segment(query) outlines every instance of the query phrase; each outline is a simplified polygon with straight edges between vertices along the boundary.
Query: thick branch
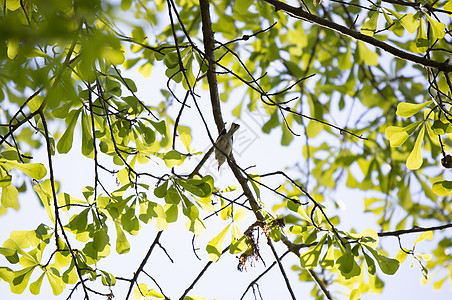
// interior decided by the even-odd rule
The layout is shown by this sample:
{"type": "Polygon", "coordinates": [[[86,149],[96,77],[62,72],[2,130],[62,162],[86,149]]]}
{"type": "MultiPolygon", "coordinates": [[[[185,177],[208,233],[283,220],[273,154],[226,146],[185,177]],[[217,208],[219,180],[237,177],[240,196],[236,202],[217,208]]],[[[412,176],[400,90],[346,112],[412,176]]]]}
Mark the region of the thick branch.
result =
{"type": "Polygon", "coordinates": [[[218,132],[220,132],[224,126],[224,122],[222,118],[221,112],[219,95],[218,90],[217,81],[215,73],[214,36],[212,29],[209,7],[209,0],[199,0],[200,6],[202,24],[203,38],[205,50],[206,57],[208,61],[207,79],[208,79],[209,88],[213,113],[218,132]]]}
{"type": "Polygon", "coordinates": [[[297,8],[276,0],[262,0],[274,6],[276,10],[281,10],[321,26],[325,28],[330,29],[372,45],[385,51],[399,58],[419,64],[426,67],[432,67],[444,72],[452,72],[452,65],[447,62],[440,62],[419,56],[406,52],[370,36],[365,35],[341,25],[331,21],[309,13],[304,11],[302,8],[297,8]]]}

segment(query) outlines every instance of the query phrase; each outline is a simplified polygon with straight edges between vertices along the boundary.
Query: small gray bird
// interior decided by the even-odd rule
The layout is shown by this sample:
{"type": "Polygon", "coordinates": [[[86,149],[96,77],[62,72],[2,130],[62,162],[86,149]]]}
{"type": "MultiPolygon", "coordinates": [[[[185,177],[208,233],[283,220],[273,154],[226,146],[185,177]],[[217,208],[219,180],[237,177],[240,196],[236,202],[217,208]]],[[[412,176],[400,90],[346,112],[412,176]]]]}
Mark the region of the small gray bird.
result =
{"type": "Polygon", "coordinates": [[[225,155],[229,156],[232,151],[233,135],[239,128],[241,126],[239,125],[235,123],[234,122],[228,132],[225,128],[223,128],[218,137],[215,143],[215,156],[218,163],[218,171],[221,166],[226,160],[227,159],[225,155]]]}

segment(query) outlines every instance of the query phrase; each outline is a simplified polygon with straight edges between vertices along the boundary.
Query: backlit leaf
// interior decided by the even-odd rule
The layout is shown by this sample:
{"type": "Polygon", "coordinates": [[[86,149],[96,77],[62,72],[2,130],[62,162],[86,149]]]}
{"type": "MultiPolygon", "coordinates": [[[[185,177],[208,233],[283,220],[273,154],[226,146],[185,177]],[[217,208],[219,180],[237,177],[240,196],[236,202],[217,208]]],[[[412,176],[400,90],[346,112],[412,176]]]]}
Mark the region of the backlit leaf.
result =
{"type": "Polygon", "coordinates": [[[452,181],[437,181],[439,182],[435,182],[432,186],[432,190],[436,195],[441,196],[445,196],[449,194],[452,190],[452,181]]]}
{"type": "Polygon", "coordinates": [[[361,33],[369,36],[373,36],[376,30],[379,13],[377,10],[376,12],[372,12],[372,14],[366,22],[365,22],[360,31],[361,33]]]}
{"type": "Polygon", "coordinates": [[[406,161],[406,165],[408,169],[415,170],[420,168],[423,162],[422,155],[422,145],[424,137],[425,130],[425,126],[422,126],[422,127],[416,139],[413,149],[408,157],[406,161]]]}
{"type": "Polygon", "coordinates": [[[423,103],[418,104],[402,102],[397,105],[397,109],[396,114],[401,117],[407,118],[412,116],[424,108],[428,106],[434,102],[432,101],[428,101],[423,103]]]}
{"type": "Polygon", "coordinates": [[[215,262],[220,258],[222,252],[223,244],[225,238],[229,229],[231,224],[228,224],[221,232],[208,243],[206,249],[208,253],[209,260],[215,262]]]}

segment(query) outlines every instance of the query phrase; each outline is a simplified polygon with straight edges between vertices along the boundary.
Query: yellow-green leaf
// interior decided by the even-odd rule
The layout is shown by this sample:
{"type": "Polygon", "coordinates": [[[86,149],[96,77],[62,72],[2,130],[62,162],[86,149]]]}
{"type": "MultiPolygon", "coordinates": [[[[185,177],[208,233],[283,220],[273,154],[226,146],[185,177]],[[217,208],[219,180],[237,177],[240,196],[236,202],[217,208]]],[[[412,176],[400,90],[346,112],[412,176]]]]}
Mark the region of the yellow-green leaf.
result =
{"type": "Polygon", "coordinates": [[[416,39],[416,47],[418,52],[421,53],[426,52],[429,46],[429,41],[428,41],[425,29],[424,23],[422,17],[420,20],[420,25],[416,39]]]}
{"type": "Polygon", "coordinates": [[[62,293],[66,285],[63,281],[58,272],[54,267],[49,267],[51,268],[47,268],[46,273],[48,281],[52,289],[53,294],[56,296],[62,293]]]}
{"type": "Polygon", "coordinates": [[[357,300],[361,299],[361,297],[360,290],[358,289],[353,289],[350,294],[349,300],[357,300]]]}
{"type": "Polygon", "coordinates": [[[357,45],[358,53],[359,53],[358,57],[358,61],[359,63],[363,62],[368,65],[377,65],[378,63],[378,54],[374,51],[370,50],[366,45],[366,44],[358,40],[357,45]]]}
{"type": "Polygon", "coordinates": [[[446,28],[445,24],[442,23],[435,20],[427,14],[424,14],[425,16],[428,20],[431,26],[432,30],[432,36],[433,40],[440,39],[444,38],[445,34],[445,28],[446,28]]]}
{"type": "Polygon", "coordinates": [[[11,283],[10,286],[11,292],[15,293],[16,294],[20,294],[24,291],[28,284],[31,275],[35,267],[35,266],[31,267],[28,267],[21,270],[17,271],[14,272],[14,278],[11,283]]]}
{"type": "Polygon", "coordinates": [[[245,251],[247,248],[246,239],[247,239],[240,230],[238,226],[234,223],[233,222],[233,227],[231,232],[231,236],[232,240],[231,239],[230,253],[233,254],[239,253],[245,251]]]}
{"type": "Polygon", "coordinates": [[[418,121],[418,122],[413,123],[405,127],[391,126],[387,127],[385,131],[385,136],[390,142],[390,146],[393,147],[398,147],[402,145],[408,138],[414,130],[418,128],[421,125],[422,121],[418,121]]]}
{"type": "Polygon", "coordinates": [[[103,47],[102,52],[102,57],[103,57],[109,62],[115,65],[121,64],[124,62],[125,58],[125,49],[123,45],[122,45],[117,49],[109,46],[103,47]]]}
{"type": "Polygon", "coordinates": [[[57,144],[57,149],[59,153],[67,153],[72,147],[73,138],[75,126],[79,115],[81,111],[81,108],[74,113],[66,130],[62,136],[59,140],[57,144]]]}
{"type": "Polygon", "coordinates": [[[349,234],[350,236],[356,238],[361,240],[359,242],[375,249],[378,245],[378,241],[379,241],[378,235],[374,230],[370,229],[367,229],[365,230],[359,234],[355,234],[351,233],[349,234]]]}
{"type": "Polygon", "coordinates": [[[360,31],[362,34],[370,36],[373,36],[376,30],[379,13],[380,12],[376,11],[370,16],[369,20],[366,21],[362,27],[360,31]]]}
{"type": "Polygon", "coordinates": [[[29,288],[30,292],[34,295],[38,295],[39,294],[42,283],[45,273],[42,273],[40,277],[34,282],[30,284],[29,288]]]}
{"type": "MultiPolygon", "coordinates": [[[[452,12],[452,5],[452,1],[448,1],[444,6],[444,10],[447,11],[452,12]]],[[[452,16],[452,13],[448,15],[452,16]]]]}
{"type": "Polygon", "coordinates": [[[388,24],[389,25],[393,25],[394,22],[389,16],[385,10],[382,10],[384,16],[386,21],[388,24]]]}
{"type": "Polygon", "coordinates": [[[130,248],[130,245],[121,227],[115,222],[116,234],[117,234],[116,245],[116,250],[118,254],[121,254],[129,252],[130,248]]]}
{"type": "Polygon", "coordinates": [[[406,165],[408,169],[415,170],[419,169],[421,166],[423,161],[422,158],[422,145],[424,137],[425,131],[425,126],[422,126],[420,131],[416,139],[415,144],[412,151],[411,152],[406,161],[406,165]]]}
{"type": "Polygon", "coordinates": [[[228,224],[219,234],[210,241],[206,247],[206,249],[208,253],[208,257],[210,261],[216,262],[220,258],[222,251],[223,243],[231,224],[228,224]]]}
{"type": "Polygon", "coordinates": [[[45,176],[47,172],[45,168],[42,164],[38,163],[21,163],[4,159],[0,159],[0,164],[2,164],[7,167],[6,168],[10,169],[14,168],[19,170],[34,179],[40,180],[41,179],[45,176]]]}
{"type": "Polygon", "coordinates": [[[18,200],[18,193],[17,189],[13,186],[11,185],[7,185],[9,186],[2,187],[1,199],[1,203],[2,207],[7,208],[9,207],[18,210],[20,207],[18,200]]]}
{"type": "Polygon", "coordinates": [[[425,240],[432,240],[433,236],[433,231],[425,231],[427,232],[423,232],[415,241],[413,246],[414,246],[419,242],[421,242],[425,240]]]}
{"type": "Polygon", "coordinates": [[[239,208],[235,210],[234,209],[233,216],[234,221],[239,222],[246,220],[248,214],[248,210],[244,208],[239,208]]]}
{"type": "Polygon", "coordinates": [[[415,114],[424,108],[430,105],[433,101],[432,102],[431,100],[426,102],[418,104],[402,102],[397,105],[397,107],[396,114],[401,117],[406,118],[413,116],[415,114]]]}
{"type": "Polygon", "coordinates": [[[10,58],[12,60],[16,58],[18,54],[19,50],[19,44],[17,39],[11,38],[10,38],[7,43],[7,52],[8,58],[10,58]]]}
{"type": "Polygon", "coordinates": [[[202,235],[206,228],[205,224],[203,223],[201,219],[197,218],[196,218],[192,220],[190,219],[188,220],[185,225],[186,229],[192,232],[197,236],[198,236],[202,235]]]}
{"type": "Polygon", "coordinates": [[[37,95],[38,96],[33,97],[27,104],[31,112],[34,112],[38,110],[42,105],[45,99],[45,97],[37,95]]]}
{"type": "Polygon", "coordinates": [[[435,182],[432,187],[432,190],[436,195],[441,196],[445,196],[449,194],[452,190],[452,181],[438,181],[440,182],[435,182]]]}
{"type": "Polygon", "coordinates": [[[300,263],[303,268],[312,269],[316,267],[318,265],[320,258],[321,251],[322,247],[326,240],[327,236],[327,234],[325,234],[319,241],[317,245],[312,249],[300,254],[300,263]]]}
{"type": "Polygon", "coordinates": [[[371,252],[371,253],[377,261],[379,265],[382,272],[388,275],[393,275],[398,269],[400,262],[396,259],[389,258],[381,254],[376,250],[370,247],[366,246],[365,246],[367,250],[371,252]]]}
{"type": "Polygon", "coordinates": [[[20,0],[6,0],[6,8],[12,11],[16,10],[21,7],[20,0]]]}
{"type": "Polygon", "coordinates": [[[163,156],[163,160],[164,160],[167,167],[171,168],[177,165],[181,165],[183,162],[185,158],[185,156],[182,157],[180,153],[181,152],[179,152],[175,150],[171,150],[163,156]]]}
{"type": "Polygon", "coordinates": [[[411,13],[405,14],[401,14],[392,10],[385,8],[389,12],[396,17],[403,27],[410,33],[414,33],[418,27],[420,23],[416,20],[415,16],[411,13]]]}
{"type": "Polygon", "coordinates": [[[178,126],[178,130],[181,142],[182,142],[188,152],[190,152],[191,134],[191,130],[189,127],[183,126],[178,126]]]}

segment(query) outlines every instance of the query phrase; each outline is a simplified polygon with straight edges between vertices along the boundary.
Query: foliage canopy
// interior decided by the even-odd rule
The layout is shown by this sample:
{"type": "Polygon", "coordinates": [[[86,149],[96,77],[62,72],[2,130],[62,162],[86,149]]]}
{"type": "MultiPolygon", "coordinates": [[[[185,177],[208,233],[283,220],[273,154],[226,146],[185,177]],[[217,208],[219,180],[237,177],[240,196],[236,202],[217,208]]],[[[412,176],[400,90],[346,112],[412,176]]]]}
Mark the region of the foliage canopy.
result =
{"type": "Polygon", "coordinates": [[[143,299],[205,299],[191,291],[205,271],[180,295],[171,295],[143,274],[149,257],[166,231],[175,222],[185,222],[186,234],[202,235],[208,228],[215,233],[204,246],[208,269],[223,255],[237,255],[240,270],[261,259],[260,248],[269,247],[276,263],[267,268],[278,268],[286,283],[287,293],[295,298],[280,249],[300,258],[292,269],[302,281],[312,282],[312,297],[331,299],[341,291],[350,299],[359,299],[363,293],[381,293],[386,275],[395,275],[407,256],[417,262],[426,280],[432,279],[436,288],[452,278],[452,243],[450,238],[452,182],[447,176],[452,164],[450,153],[452,127],[451,36],[452,1],[406,1],[402,0],[313,2],[265,0],[129,0],[115,1],[85,0],[5,0],[1,2],[0,80],[1,84],[0,157],[1,215],[24,204],[26,195],[35,194],[48,214],[38,227],[25,231],[14,230],[0,248],[3,257],[0,278],[16,294],[28,289],[38,295],[45,277],[55,296],[76,285],[67,297],[79,292],[87,299],[96,295],[113,297],[118,279],[130,284],[126,298],[143,299]],[[210,154],[215,147],[215,137],[225,126],[224,120],[259,111],[265,115],[260,135],[269,135],[284,147],[303,140],[303,149],[290,165],[263,173],[267,161],[253,161],[254,169],[230,155],[224,168],[231,170],[238,186],[218,187],[217,170],[207,168],[195,136],[209,141],[210,154]],[[131,235],[139,235],[141,227],[151,222],[157,233],[134,275],[112,274],[98,264],[111,258],[111,252],[128,253],[133,245],[129,241],[131,235]],[[93,180],[76,196],[65,191],[64,175],[55,172],[55,158],[65,155],[74,150],[92,161],[93,180]],[[361,191],[364,214],[371,214],[379,220],[368,228],[347,228],[336,209],[340,204],[333,192],[342,188],[361,191]],[[397,256],[391,257],[379,241],[419,233],[413,245],[400,244],[397,256]],[[160,94],[140,96],[138,73],[160,89],[160,94]],[[430,243],[432,254],[417,253],[416,243],[430,243]],[[210,217],[222,219],[223,228],[208,227],[210,217]],[[163,71],[165,78],[150,77],[154,69],[163,71]],[[202,126],[191,126],[193,115],[201,121],[202,126]],[[89,287],[95,280],[105,287],[89,287]],[[200,95],[208,89],[210,101],[200,95]]]}

